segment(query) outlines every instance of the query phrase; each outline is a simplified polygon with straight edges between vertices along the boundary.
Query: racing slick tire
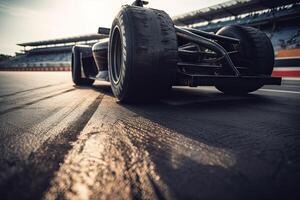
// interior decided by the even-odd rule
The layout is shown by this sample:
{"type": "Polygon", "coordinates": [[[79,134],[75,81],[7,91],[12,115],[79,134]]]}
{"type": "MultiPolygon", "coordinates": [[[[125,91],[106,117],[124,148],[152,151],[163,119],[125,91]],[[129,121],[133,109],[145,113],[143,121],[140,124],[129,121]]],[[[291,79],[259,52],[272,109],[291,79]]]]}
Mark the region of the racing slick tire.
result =
{"type": "MultiPolygon", "coordinates": [[[[238,53],[230,55],[231,59],[236,66],[248,68],[246,72],[241,72],[242,75],[250,76],[254,76],[265,75],[270,76],[272,73],[274,65],[274,50],[271,42],[267,35],[261,31],[255,28],[235,25],[224,27],[217,32],[218,35],[226,36],[236,38],[240,40],[240,45],[235,45],[221,44],[228,51],[238,51],[238,53]]],[[[240,95],[245,94],[256,91],[264,85],[258,83],[256,84],[243,83],[238,85],[216,85],[216,88],[223,93],[240,95]]]]}
{"type": "Polygon", "coordinates": [[[127,5],[122,8],[113,21],[110,33],[108,60],[109,65],[109,75],[113,94],[117,97],[120,102],[133,102],[154,100],[166,94],[170,88],[175,77],[177,62],[177,39],[173,22],[169,16],[164,11],[127,5]]]}
{"type": "Polygon", "coordinates": [[[91,47],[79,46],[74,46],[72,49],[71,67],[72,75],[72,79],[74,84],[78,86],[91,86],[94,82],[94,80],[92,79],[82,77],[82,71],[81,60],[81,56],[82,52],[88,50],[86,49],[91,47]]]}

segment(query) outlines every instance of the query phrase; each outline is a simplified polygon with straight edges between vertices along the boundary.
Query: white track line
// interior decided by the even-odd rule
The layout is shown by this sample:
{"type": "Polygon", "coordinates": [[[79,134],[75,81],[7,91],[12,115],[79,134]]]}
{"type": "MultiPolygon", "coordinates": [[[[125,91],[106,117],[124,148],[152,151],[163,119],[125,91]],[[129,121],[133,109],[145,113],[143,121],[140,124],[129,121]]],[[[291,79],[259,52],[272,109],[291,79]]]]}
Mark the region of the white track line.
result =
{"type": "Polygon", "coordinates": [[[300,88],[300,86],[290,85],[282,85],[285,87],[298,88],[300,88]]]}
{"type": "Polygon", "coordinates": [[[282,77],[283,80],[292,80],[299,81],[300,79],[300,77],[282,77]]]}
{"type": "Polygon", "coordinates": [[[296,91],[292,91],[280,90],[266,89],[260,89],[259,91],[273,92],[284,93],[296,94],[300,94],[300,92],[296,91]]]}
{"type": "Polygon", "coordinates": [[[292,66],[294,67],[287,67],[281,66],[283,67],[274,67],[273,71],[277,72],[278,71],[299,71],[300,69],[300,67],[292,66]]]}

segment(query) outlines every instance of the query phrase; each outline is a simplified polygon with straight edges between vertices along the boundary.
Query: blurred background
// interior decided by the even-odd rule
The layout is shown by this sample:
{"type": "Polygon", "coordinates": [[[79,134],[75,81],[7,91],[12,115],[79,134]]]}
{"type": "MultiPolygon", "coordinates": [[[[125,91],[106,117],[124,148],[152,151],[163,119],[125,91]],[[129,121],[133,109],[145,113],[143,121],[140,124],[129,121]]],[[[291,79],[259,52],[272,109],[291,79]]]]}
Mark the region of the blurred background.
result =
{"type": "MultiPolygon", "coordinates": [[[[84,1],[76,0],[54,0],[50,1],[42,0],[31,0],[27,1],[15,0],[0,0],[0,23],[1,27],[0,38],[0,70],[35,71],[70,71],[71,49],[74,44],[93,44],[102,39],[101,35],[96,33],[99,26],[109,27],[115,15],[122,4],[129,4],[133,2],[129,1],[91,0],[84,1]]],[[[148,6],[166,11],[171,16],[174,21],[175,25],[182,26],[191,27],[211,32],[215,32],[225,26],[235,24],[250,26],[258,28],[265,32],[271,40],[273,45],[276,56],[275,66],[273,76],[300,77],[300,3],[296,0],[287,0],[283,1],[273,0],[219,0],[203,1],[191,0],[179,1],[167,0],[163,1],[157,0],[151,0],[148,6]]]]}

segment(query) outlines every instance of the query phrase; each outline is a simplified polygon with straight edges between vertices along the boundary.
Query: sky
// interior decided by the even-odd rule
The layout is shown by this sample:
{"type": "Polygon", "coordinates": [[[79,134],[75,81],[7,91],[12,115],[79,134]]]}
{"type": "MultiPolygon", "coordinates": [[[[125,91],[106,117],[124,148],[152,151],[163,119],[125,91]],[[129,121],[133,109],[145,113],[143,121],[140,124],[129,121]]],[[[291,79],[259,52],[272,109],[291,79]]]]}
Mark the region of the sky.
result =
{"type": "MultiPolygon", "coordinates": [[[[110,27],[114,17],[122,5],[127,4],[131,4],[134,0],[0,0],[0,54],[7,54],[12,55],[21,48],[16,45],[18,43],[67,37],[85,34],[96,33],[99,26],[110,27]]],[[[166,11],[171,16],[185,13],[220,3],[227,0],[149,0],[149,7],[161,9],[166,11]]]]}

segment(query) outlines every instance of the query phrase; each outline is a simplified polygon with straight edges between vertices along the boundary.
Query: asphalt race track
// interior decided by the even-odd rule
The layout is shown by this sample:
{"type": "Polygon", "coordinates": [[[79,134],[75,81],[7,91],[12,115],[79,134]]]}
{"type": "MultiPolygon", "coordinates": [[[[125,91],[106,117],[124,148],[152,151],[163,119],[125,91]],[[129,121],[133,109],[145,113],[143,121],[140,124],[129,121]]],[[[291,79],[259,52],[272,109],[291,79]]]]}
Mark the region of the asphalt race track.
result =
{"type": "Polygon", "coordinates": [[[0,199],[168,199],[300,199],[300,80],[285,80],[282,86],[266,87],[248,96],[225,96],[212,87],[190,88],[179,87],[173,88],[171,96],[156,103],[133,105],[121,105],[112,95],[109,84],[98,82],[91,88],[74,87],[69,72],[0,72],[0,199]]]}

